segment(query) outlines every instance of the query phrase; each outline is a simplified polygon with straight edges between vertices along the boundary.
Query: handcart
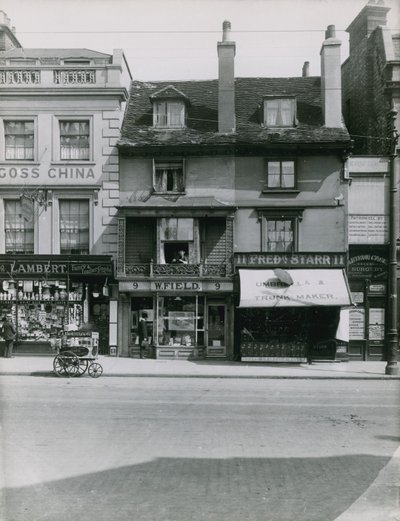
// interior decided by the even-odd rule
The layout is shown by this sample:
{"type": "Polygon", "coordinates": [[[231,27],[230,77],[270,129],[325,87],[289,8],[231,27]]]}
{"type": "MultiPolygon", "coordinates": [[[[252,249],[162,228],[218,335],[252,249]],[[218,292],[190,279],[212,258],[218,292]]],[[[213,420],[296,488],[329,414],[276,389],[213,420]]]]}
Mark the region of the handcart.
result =
{"type": "Polygon", "coordinates": [[[83,375],[87,372],[92,378],[97,378],[101,376],[103,372],[103,367],[97,362],[98,356],[98,333],[92,332],[87,332],[69,331],[64,333],[59,350],[53,361],[53,368],[55,373],[59,376],[78,377],[83,375]]]}

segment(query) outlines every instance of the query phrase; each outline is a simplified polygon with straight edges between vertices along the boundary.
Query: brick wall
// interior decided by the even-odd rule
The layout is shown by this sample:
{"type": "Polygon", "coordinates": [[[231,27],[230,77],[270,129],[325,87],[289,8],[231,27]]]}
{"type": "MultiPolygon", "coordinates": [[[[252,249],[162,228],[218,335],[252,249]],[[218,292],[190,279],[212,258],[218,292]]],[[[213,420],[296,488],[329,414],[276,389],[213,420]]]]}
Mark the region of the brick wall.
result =
{"type": "Polygon", "coordinates": [[[389,105],[384,93],[384,49],[381,29],[377,28],[369,37],[364,37],[359,41],[357,46],[353,46],[349,58],[342,66],[343,112],[347,127],[354,140],[355,145],[354,154],[383,154],[387,152],[385,139],[387,115],[389,105]]]}

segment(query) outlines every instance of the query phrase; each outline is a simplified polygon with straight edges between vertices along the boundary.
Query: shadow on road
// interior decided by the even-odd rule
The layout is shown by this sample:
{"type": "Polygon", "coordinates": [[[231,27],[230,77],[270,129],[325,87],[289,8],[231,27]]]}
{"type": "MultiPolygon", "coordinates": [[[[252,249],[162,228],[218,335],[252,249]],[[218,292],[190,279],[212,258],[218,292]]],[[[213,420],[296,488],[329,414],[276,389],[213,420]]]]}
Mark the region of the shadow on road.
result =
{"type": "MultiPolygon", "coordinates": [[[[46,521],[70,521],[76,519],[80,521],[226,521],[333,521],[364,492],[387,462],[388,458],[360,454],[347,456],[318,458],[270,458],[266,459],[248,458],[216,459],[160,458],[144,463],[116,468],[94,473],[83,473],[78,476],[21,488],[5,489],[4,498],[6,507],[5,518],[15,521],[37,520],[46,521]]],[[[101,465],[103,455],[99,454],[95,465],[101,465]]],[[[57,463],[57,450],[53,457],[57,463]]]]}

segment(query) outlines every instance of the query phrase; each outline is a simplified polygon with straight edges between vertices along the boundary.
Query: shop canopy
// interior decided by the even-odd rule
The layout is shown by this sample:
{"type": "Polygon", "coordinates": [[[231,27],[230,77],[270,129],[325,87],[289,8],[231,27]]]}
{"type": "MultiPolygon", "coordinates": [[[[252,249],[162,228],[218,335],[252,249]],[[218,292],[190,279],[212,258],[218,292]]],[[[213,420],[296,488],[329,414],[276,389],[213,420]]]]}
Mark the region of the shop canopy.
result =
{"type": "Polygon", "coordinates": [[[285,307],[328,306],[351,306],[351,299],[345,272],[340,269],[292,269],[288,270],[276,269],[267,270],[251,269],[239,269],[240,285],[240,308],[285,307]]]}

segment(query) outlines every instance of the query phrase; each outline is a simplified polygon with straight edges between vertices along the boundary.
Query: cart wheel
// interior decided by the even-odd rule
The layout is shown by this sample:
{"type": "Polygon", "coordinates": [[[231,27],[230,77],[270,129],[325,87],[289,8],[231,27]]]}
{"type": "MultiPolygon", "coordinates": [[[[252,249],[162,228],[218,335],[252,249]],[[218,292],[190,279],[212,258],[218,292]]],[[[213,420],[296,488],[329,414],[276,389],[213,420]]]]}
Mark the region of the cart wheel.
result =
{"type": "Polygon", "coordinates": [[[57,359],[57,364],[62,371],[56,373],[62,376],[67,376],[72,377],[78,375],[80,362],[79,358],[71,351],[66,351],[61,354],[57,355],[56,360],[55,358],[54,365],[57,359]]]}
{"type": "Polygon", "coordinates": [[[103,372],[103,367],[98,363],[91,363],[88,368],[88,374],[93,378],[97,378],[101,376],[103,372]]]}
{"type": "Polygon", "coordinates": [[[53,363],[53,369],[57,376],[66,376],[65,365],[65,361],[63,356],[62,355],[58,355],[54,358],[53,363]]]}
{"type": "Polygon", "coordinates": [[[79,359],[79,362],[78,371],[76,375],[78,377],[83,375],[86,371],[88,367],[88,360],[83,359],[79,359]]]}

